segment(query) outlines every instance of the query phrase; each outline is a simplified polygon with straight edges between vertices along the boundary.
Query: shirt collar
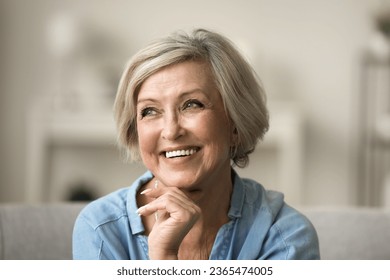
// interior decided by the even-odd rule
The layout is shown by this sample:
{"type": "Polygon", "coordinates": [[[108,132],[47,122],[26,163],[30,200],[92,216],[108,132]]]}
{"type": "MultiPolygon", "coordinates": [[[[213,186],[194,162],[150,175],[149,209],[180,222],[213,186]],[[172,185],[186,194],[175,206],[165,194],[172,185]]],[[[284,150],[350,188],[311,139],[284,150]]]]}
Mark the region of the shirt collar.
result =
{"type": "Polygon", "coordinates": [[[127,201],[128,201],[127,206],[127,210],[130,223],[131,230],[133,234],[138,234],[144,232],[144,228],[141,217],[137,214],[138,207],[136,199],[137,195],[137,191],[145,184],[153,178],[155,176],[149,171],[145,173],[134,182],[129,189],[127,201]]]}
{"type": "Polygon", "coordinates": [[[232,176],[233,188],[233,192],[231,197],[230,208],[228,212],[228,215],[231,219],[236,218],[240,218],[241,216],[243,205],[244,205],[245,195],[244,183],[240,176],[236,173],[236,172],[232,167],[232,176]]]}

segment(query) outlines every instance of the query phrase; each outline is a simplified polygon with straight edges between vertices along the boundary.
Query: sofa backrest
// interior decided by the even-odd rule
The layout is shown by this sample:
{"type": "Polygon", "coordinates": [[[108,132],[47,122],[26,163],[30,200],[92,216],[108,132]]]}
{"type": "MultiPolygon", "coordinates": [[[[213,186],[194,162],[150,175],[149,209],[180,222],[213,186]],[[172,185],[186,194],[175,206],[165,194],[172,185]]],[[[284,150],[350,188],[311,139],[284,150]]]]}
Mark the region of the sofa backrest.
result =
{"type": "Polygon", "coordinates": [[[340,260],[390,260],[390,209],[354,207],[352,208],[314,208],[301,210],[311,221],[316,229],[319,239],[320,245],[321,259],[340,260]]]}

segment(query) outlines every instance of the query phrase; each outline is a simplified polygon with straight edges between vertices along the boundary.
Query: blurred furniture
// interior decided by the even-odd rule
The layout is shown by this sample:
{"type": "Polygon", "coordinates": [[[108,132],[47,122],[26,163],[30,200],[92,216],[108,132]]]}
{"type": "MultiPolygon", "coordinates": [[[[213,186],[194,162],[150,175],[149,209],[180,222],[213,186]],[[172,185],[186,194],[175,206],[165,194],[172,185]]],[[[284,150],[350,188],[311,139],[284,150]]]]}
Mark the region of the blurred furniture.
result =
{"type": "Polygon", "coordinates": [[[377,33],[375,39],[376,48],[371,47],[371,50],[364,54],[361,65],[361,91],[359,103],[358,118],[359,142],[358,151],[359,157],[357,161],[359,165],[358,168],[358,200],[360,206],[390,206],[390,45],[389,36],[377,33]],[[378,51],[378,45],[382,45],[382,51],[378,51]]]}
{"type": "Polygon", "coordinates": [[[63,145],[76,146],[81,145],[103,147],[101,146],[116,148],[115,131],[115,126],[112,113],[108,110],[97,113],[80,113],[58,112],[54,110],[49,110],[50,106],[43,102],[33,105],[29,113],[27,129],[28,140],[27,153],[26,197],[25,201],[32,203],[53,202],[51,198],[52,193],[57,191],[50,188],[51,164],[51,155],[56,147],[56,145],[63,145]]]}
{"type": "MultiPolygon", "coordinates": [[[[14,260],[25,259],[29,260],[40,259],[72,259],[71,249],[73,225],[76,217],[85,204],[81,203],[67,203],[63,204],[21,205],[4,204],[0,206],[0,259],[9,259],[14,260]]],[[[339,209],[319,208],[302,208],[301,210],[312,222],[317,230],[320,241],[321,259],[390,259],[390,211],[377,208],[343,208],[339,209]]]]}

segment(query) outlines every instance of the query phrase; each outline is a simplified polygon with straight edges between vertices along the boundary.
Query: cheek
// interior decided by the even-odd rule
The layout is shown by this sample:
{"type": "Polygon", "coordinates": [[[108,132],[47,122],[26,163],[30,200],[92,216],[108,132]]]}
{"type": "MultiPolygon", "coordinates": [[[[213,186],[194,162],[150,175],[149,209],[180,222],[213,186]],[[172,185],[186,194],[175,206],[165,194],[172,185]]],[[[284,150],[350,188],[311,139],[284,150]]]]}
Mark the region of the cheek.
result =
{"type": "Polygon", "coordinates": [[[137,129],[138,137],[139,148],[141,157],[143,158],[149,153],[153,151],[157,142],[156,130],[150,128],[152,127],[144,124],[140,124],[142,125],[138,125],[137,129]]]}
{"type": "Polygon", "coordinates": [[[230,153],[231,136],[228,122],[224,119],[220,117],[215,116],[211,116],[202,121],[202,125],[198,125],[198,131],[207,139],[211,146],[214,152],[219,152],[219,153],[228,151],[230,153]]]}

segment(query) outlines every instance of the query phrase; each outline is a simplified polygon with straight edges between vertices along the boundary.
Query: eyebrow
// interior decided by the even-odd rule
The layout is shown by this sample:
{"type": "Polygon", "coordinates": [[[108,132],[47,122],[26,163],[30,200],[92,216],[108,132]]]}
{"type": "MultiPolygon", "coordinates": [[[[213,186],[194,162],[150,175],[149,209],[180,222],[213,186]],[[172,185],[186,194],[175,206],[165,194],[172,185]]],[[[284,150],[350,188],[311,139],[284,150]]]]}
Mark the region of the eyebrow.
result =
{"type": "Polygon", "coordinates": [[[157,99],[149,98],[144,98],[146,99],[141,99],[137,101],[136,105],[141,104],[139,103],[150,102],[158,102],[158,101],[157,99]]]}
{"type": "MultiPolygon", "coordinates": [[[[185,91],[179,94],[178,98],[181,99],[182,99],[188,95],[190,95],[194,93],[199,92],[206,96],[207,96],[202,89],[198,88],[196,88],[194,89],[189,91],[185,91]]],[[[154,98],[146,97],[148,98],[142,98],[137,101],[136,105],[141,104],[139,103],[150,102],[160,102],[160,101],[154,98]]]]}

